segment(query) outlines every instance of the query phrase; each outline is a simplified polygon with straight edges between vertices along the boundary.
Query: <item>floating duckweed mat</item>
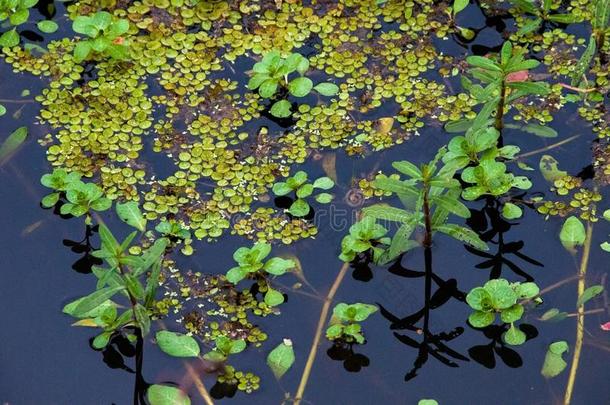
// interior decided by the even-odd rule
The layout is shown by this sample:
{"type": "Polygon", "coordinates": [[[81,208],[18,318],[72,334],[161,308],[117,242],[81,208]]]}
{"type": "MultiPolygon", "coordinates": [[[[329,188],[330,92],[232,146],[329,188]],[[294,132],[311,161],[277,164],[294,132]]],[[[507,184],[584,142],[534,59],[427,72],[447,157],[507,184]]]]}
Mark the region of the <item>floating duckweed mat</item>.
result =
{"type": "MultiPolygon", "coordinates": [[[[67,195],[61,214],[87,217],[88,233],[92,228],[91,211],[104,211],[115,203],[119,217],[144,234],[140,241],[118,243],[107,228],[101,226],[102,247],[96,257],[108,261],[110,271],[93,266],[101,285],[94,305],[86,299],[63,309],[84,325],[104,328],[92,345],[102,349],[127,326],[126,338],[139,343],[150,329],[150,320],[165,320],[167,329],[181,329],[179,334],[155,335],[163,351],[178,357],[198,357],[200,349],[193,336],[212,348],[202,359],[218,365],[249,346],[260,347],[269,337],[259,323],[262,317],[277,315],[285,297],[271,278],[292,270],[301,278],[295,290],[306,284],[297,256],[267,258],[273,245],[288,245],[320,234],[313,217],[316,208],[338,198],[353,208],[395,195],[407,206],[408,194],[415,195],[422,219],[436,203],[433,221],[439,230],[482,252],[492,240],[467,228],[444,224],[450,214],[469,218],[468,208],[455,199],[474,200],[484,196],[496,197],[504,220],[517,219],[527,207],[545,216],[571,217],[590,226],[603,217],[597,207],[610,180],[610,129],[607,108],[610,42],[604,1],[493,1],[467,2],[351,0],[330,1],[266,0],[221,1],[175,0],[118,1],[82,0],[69,3],[65,9],[77,35],[48,42],[46,51],[19,45],[19,37],[3,37],[3,58],[15,70],[44,78],[46,87],[34,98],[41,106],[36,122],[48,133],[38,140],[55,172],[42,183],[56,191],[42,202],[51,208],[67,195]],[[564,171],[550,154],[542,156],[539,169],[550,184],[548,197],[524,197],[532,182],[512,173],[535,170],[519,159],[519,147],[504,144],[502,129],[521,131],[523,136],[558,137],[551,125],[556,114],[571,107],[596,136],[590,177],[564,171]],[[365,159],[422,136],[423,127],[467,134],[453,138],[423,170],[404,162],[394,166],[402,174],[377,172],[352,179],[344,196],[334,191],[336,155],[365,159]],[[180,253],[192,256],[194,239],[214,243],[227,234],[239,235],[250,248],[239,248],[233,256],[237,265],[224,276],[179,270],[180,253]],[[473,60],[469,45],[483,29],[462,25],[460,17],[467,5],[494,21],[512,20],[512,26],[500,28],[505,46],[477,49],[473,60]],[[300,168],[308,159],[321,160],[327,176],[311,180],[300,168]],[[134,308],[117,317],[117,308],[110,298],[125,289],[134,308]],[[79,191],[88,202],[83,209],[70,197],[70,182],[82,181],[86,182],[79,191]],[[489,101],[498,89],[486,85],[502,70],[501,105],[489,101]],[[450,39],[464,48],[447,53],[445,45],[450,39]],[[243,291],[235,287],[245,277],[255,282],[243,291]],[[155,275],[144,287],[137,277],[155,275]],[[156,285],[163,285],[163,297],[155,294],[156,285]],[[510,70],[512,57],[522,68],[510,70]],[[469,139],[469,129],[484,130],[469,139]],[[506,162],[519,165],[507,173],[506,162]],[[433,187],[443,188],[439,195],[430,194],[433,187]],[[450,178],[441,178],[453,164],[450,178]],[[152,222],[158,235],[146,228],[152,222]],[[414,188],[421,180],[423,192],[414,188]]],[[[393,207],[376,205],[363,210],[366,217],[402,223],[392,239],[381,224],[365,219],[350,229],[341,246],[342,260],[352,262],[366,257],[378,264],[388,263],[419,244],[408,239],[421,221],[393,207]]],[[[538,286],[492,280],[465,298],[474,311],[469,321],[473,327],[488,327],[498,313],[506,327],[502,334],[505,344],[523,344],[526,333],[515,326],[528,303],[538,300],[538,286]]],[[[335,307],[326,338],[350,347],[365,342],[360,323],[378,308],[358,303],[335,307]]],[[[252,393],[260,388],[260,377],[228,366],[218,367],[217,387],[252,393]]],[[[295,361],[291,341],[285,340],[266,359],[277,378],[281,377],[295,361]]],[[[147,391],[150,404],[189,403],[180,391],[167,385],[154,385],[147,391]]],[[[566,221],[561,242],[572,249],[585,243],[584,228],[566,221]]],[[[431,230],[427,222],[423,245],[430,249],[431,230]]],[[[304,377],[294,400],[299,403],[308,377],[304,377]]],[[[211,400],[204,388],[199,391],[208,404],[211,400]]]]}

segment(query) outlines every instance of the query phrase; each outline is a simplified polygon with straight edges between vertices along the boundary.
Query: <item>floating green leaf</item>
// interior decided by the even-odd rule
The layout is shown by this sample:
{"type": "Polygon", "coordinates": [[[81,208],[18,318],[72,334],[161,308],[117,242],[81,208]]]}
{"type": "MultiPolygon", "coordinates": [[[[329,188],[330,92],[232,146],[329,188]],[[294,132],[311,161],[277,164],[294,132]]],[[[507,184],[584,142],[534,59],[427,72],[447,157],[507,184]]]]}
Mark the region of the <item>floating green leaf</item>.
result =
{"type": "Polygon", "coordinates": [[[161,330],[156,333],[156,341],[162,351],[169,355],[176,357],[197,357],[200,353],[200,348],[198,343],[193,337],[186,335],[165,330],[161,330]]]}
{"type": "Polygon", "coordinates": [[[120,219],[129,225],[137,229],[143,233],[146,229],[146,225],[147,221],[142,214],[142,213],[137,202],[133,201],[130,201],[122,204],[117,202],[116,206],[116,211],[120,219]]]}
{"type": "Polygon", "coordinates": [[[603,292],[604,288],[603,286],[599,285],[593,285],[595,286],[588,287],[579,297],[577,301],[577,307],[579,307],[583,305],[590,300],[603,292]]]}
{"type": "Polygon", "coordinates": [[[289,339],[285,339],[278,346],[271,351],[267,357],[267,364],[271,369],[276,378],[279,379],[290,369],[294,362],[295,358],[292,341],[289,339]]]}
{"type": "Polygon", "coordinates": [[[191,402],[187,394],[175,387],[164,385],[154,384],[149,387],[147,391],[147,398],[150,404],[151,405],[190,405],[191,402]]]}
{"type": "Polygon", "coordinates": [[[572,251],[578,246],[580,246],[584,244],[586,237],[586,233],[585,228],[583,224],[577,217],[571,216],[564,223],[561,229],[559,237],[562,244],[567,250],[572,251]]]}
{"type": "Polygon", "coordinates": [[[542,368],[540,373],[546,378],[552,378],[558,375],[566,368],[567,364],[562,357],[564,353],[568,351],[569,347],[566,341],[558,341],[550,344],[547,350],[542,368]]]}
{"type": "Polygon", "coordinates": [[[28,130],[25,126],[19,128],[9,135],[5,141],[0,145],[0,166],[6,162],[17,150],[24,142],[26,139],[28,134],[28,130]]]}

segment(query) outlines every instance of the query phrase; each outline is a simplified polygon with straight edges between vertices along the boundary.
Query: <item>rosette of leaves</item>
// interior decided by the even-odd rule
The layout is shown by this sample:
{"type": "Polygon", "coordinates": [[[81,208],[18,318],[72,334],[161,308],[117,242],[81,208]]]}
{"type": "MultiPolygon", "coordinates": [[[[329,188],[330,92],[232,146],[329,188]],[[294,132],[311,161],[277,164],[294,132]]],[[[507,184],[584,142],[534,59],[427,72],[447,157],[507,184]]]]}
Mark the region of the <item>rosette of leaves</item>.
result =
{"type": "Polygon", "coordinates": [[[368,216],[362,219],[350,227],[349,234],[344,237],[341,243],[341,253],[338,257],[345,262],[350,262],[354,260],[358,254],[372,250],[373,254],[373,259],[375,262],[384,251],[383,245],[389,245],[392,240],[388,237],[384,237],[388,231],[385,227],[377,223],[373,217],[368,216]]]}
{"type": "MultiPolygon", "coordinates": [[[[30,14],[29,9],[38,3],[38,0],[0,0],[0,22],[7,20],[11,26],[18,26],[28,21],[30,14]]],[[[15,27],[9,30],[4,32],[0,37],[0,47],[11,47],[19,45],[20,37],[15,27]]]]}
{"type": "MultiPolygon", "coordinates": [[[[63,312],[80,320],[74,325],[99,327],[103,331],[93,340],[93,347],[100,349],[105,347],[113,335],[122,334],[133,342],[136,338],[136,329],[141,336],[146,336],[150,330],[150,312],[153,307],[161,269],[161,261],[168,243],[166,238],[158,239],[140,255],[129,254],[129,247],[139,231],[132,232],[120,243],[104,224],[99,224],[101,248],[91,254],[105,261],[107,267],[93,266],[93,273],[98,279],[95,292],[71,302],[64,307],[63,312]],[[110,299],[118,295],[127,299],[126,305],[120,305],[110,299]],[[118,309],[128,307],[120,315],[118,309]]],[[[139,213],[131,213],[128,218],[119,214],[124,221],[140,230],[140,224],[146,224],[140,212],[138,221],[132,221],[139,213]]],[[[124,214],[125,207],[117,210],[124,214]]]]}
{"type": "Polygon", "coordinates": [[[242,352],[246,347],[246,342],[242,339],[237,339],[233,340],[223,335],[221,335],[215,338],[215,347],[209,352],[204,355],[203,358],[210,361],[215,362],[221,362],[226,361],[230,354],[236,354],[242,352]]]}
{"type": "Polygon", "coordinates": [[[453,178],[457,169],[449,165],[438,166],[440,161],[446,152],[446,148],[441,148],[433,160],[419,167],[408,161],[396,161],[391,165],[402,174],[407,176],[407,179],[398,179],[381,174],[377,176],[373,183],[374,188],[395,194],[399,198],[404,208],[393,207],[386,204],[376,204],[363,209],[364,215],[372,217],[377,221],[397,222],[400,226],[392,238],[388,248],[378,256],[377,264],[384,264],[390,262],[409,250],[420,245],[417,241],[410,239],[415,230],[422,227],[432,236],[435,232],[440,232],[452,237],[480,250],[488,250],[487,245],[470,229],[456,224],[448,223],[449,214],[453,214],[463,218],[470,218],[470,211],[459,199],[461,191],[460,182],[453,178]]]}
{"type": "MultiPolygon", "coordinates": [[[[272,191],[277,196],[286,196],[294,192],[296,197],[294,201],[288,209],[289,213],[296,217],[303,217],[310,213],[311,208],[306,199],[311,196],[316,189],[327,190],[331,189],[334,185],[333,180],[328,177],[321,177],[317,179],[312,183],[308,183],[308,174],[303,171],[299,171],[284,182],[278,182],[273,185],[272,191]]],[[[330,203],[334,197],[331,194],[323,192],[313,196],[317,202],[324,204],[330,203]]]]}
{"type": "Polygon", "coordinates": [[[52,173],[43,175],[41,178],[41,184],[56,191],[47,195],[42,199],[41,203],[43,207],[48,208],[53,207],[59,200],[63,193],[64,193],[71,187],[80,181],[81,177],[80,173],[74,172],[69,173],[62,169],[55,169],[52,173]]]}
{"type": "MultiPolygon", "coordinates": [[[[229,282],[236,284],[245,278],[250,277],[264,276],[266,274],[277,276],[282,275],[296,267],[296,263],[292,260],[278,257],[273,257],[265,261],[265,259],[271,251],[271,244],[258,241],[252,248],[240,247],[234,252],[233,257],[238,265],[232,268],[227,272],[226,277],[229,282]]],[[[274,289],[267,283],[268,287],[264,299],[265,303],[270,306],[276,306],[284,302],[284,297],[282,293],[274,289]]]]}
{"type": "Polygon", "coordinates": [[[160,222],[155,226],[155,230],[160,233],[164,236],[174,240],[186,240],[191,238],[191,234],[189,230],[184,227],[178,222],[174,220],[165,220],[160,222]]]}
{"type": "Polygon", "coordinates": [[[502,322],[510,325],[509,329],[503,334],[503,340],[510,345],[519,345],[525,342],[527,336],[519,328],[515,326],[515,322],[520,320],[524,312],[524,307],[522,303],[525,300],[530,300],[539,294],[539,288],[534,282],[518,283],[510,283],[504,279],[495,279],[489,281],[482,287],[476,287],[467,294],[466,300],[468,304],[474,311],[470,315],[468,320],[471,325],[476,328],[484,328],[494,323],[498,313],[502,322]]]}
{"type": "Polygon", "coordinates": [[[498,196],[506,193],[513,187],[523,190],[531,189],[532,183],[526,176],[516,176],[510,173],[507,173],[505,164],[490,158],[488,158],[480,161],[478,166],[465,168],[461,175],[462,180],[473,185],[465,188],[462,193],[462,197],[466,200],[474,200],[483,195],[487,195],[498,196]]]}
{"type": "Polygon", "coordinates": [[[326,336],[330,341],[341,339],[348,343],[355,342],[359,344],[363,344],[365,340],[360,322],[364,321],[372,314],[378,310],[377,306],[361,303],[348,304],[344,303],[339,303],[334,307],[332,316],[326,331],[326,336]]]}
{"type": "Polygon", "coordinates": [[[577,16],[570,14],[553,13],[553,0],[542,0],[538,6],[538,2],[531,0],[508,0],[519,9],[525,13],[534,17],[534,18],[528,18],[522,28],[517,33],[524,35],[536,31],[545,23],[549,22],[565,24],[573,23],[579,20],[577,16]]]}
{"type": "Polygon", "coordinates": [[[109,13],[104,11],[100,11],[90,16],[78,16],[73,22],[72,28],[76,32],[88,36],[90,39],[78,41],[74,49],[74,58],[77,63],[85,60],[92,54],[99,54],[117,60],[124,60],[129,58],[129,48],[123,36],[129,29],[129,24],[128,20],[116,18],[109,13]]]}
{"type": "Polygon", "coordinates": [[[309,68],[309,62],[307,58],[297,53],[292,53],[286,57],[282,57],[279,51],[274,50],[264,55],[261,61],[253,65],[253,73],[248,83],[248,89],[253,90],[258,90],[259,95],[264,98],[271,99],[279,94],[281,100],[275,102],[269,111],[272,115],[279,118],[286,118],[292,114],[290,102],[284,98],[287,93],[298,98],[306,97],[314,90],[324,96],[331,96],[336,95],[339,89],[334,83],[320,83],[315,86],[311,79],[304,76],[309,68]]]}

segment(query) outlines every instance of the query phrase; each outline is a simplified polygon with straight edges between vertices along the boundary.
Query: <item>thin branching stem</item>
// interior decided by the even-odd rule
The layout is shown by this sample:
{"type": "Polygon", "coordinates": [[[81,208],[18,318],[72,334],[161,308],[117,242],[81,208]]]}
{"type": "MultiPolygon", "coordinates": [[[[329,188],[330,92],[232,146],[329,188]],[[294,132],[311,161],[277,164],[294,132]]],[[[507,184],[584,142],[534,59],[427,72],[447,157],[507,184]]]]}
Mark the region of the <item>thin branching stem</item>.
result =
{"type": "Polygon", "coordinates": [[[213,405],[214,403],[202,380],[196,371],[188,362],[183,362],[189,376],[195,385],[197,391],[204,401],[205,401],[206,405],[213,405]]]}
{"type": "MultiPolygon", "coordinates": [[[[572,359],[571,366],[563,402],[564,405],[569,405],[571,401],[580,359],[584,336],[584,318],[585,314],[583,302],[577,307],[577,317],[576,340],[572,359]]],[[[578,288],[577,286],[578,298],[582,295],[585,290],[586,275],[589,259],[592,241],[593,224],[587,221],[586,236],[578,274],[578,288]]]]}
{"type": "Polygon", "coordinates": [[[326,297],[321,311],[316,330],[305,367],[302,374],[301,378],[294,400],[295,405],[299,405],[303,397],[304,393],[316,356],[322,333],[328,317],[330,306],[339,287],[347,271],[350,267],[349,262],[345,262],[342,266],[333,284],[326,297]]]}

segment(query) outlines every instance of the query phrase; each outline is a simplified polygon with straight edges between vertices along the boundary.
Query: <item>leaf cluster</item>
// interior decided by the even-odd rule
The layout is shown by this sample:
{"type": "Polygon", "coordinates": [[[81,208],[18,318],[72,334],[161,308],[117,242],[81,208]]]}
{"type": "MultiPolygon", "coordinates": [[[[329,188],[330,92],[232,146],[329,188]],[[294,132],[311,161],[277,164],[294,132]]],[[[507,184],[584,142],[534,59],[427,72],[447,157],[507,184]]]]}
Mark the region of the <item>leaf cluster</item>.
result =
{"type": "Polygon", "coordinates": [[[476,287],[471,290],[466,297],[466,301],[473,310],[468,319],[469,323],[476,328],[484,328],[494,323],[498,313],[502,322],[510,325],[508,331],[504,333],[503,338],[506,343],[510,345],[519,345],[525,342],[526,336],[514,323],[521,319],[524,311],[523,301],[532,299],[539,294],[539,288],[534,282],[518,283],[510,283],[504,279],[493,279],[484,284],[482,287],[476,287]]]}
{"type": "MultiPolygon", "coordinates": [[[[30,9],[38,3],[38,0],[0,0],[0,22],[8,19],[8,22],[13,26],[18,26],[27,22],[30,16],[30,9]]],[[[0,37],[0,47],[10,47],[17,46],[20,40],[19,34],[17,33],[16,28],[4,32],[0,37]]]]}
{"type": "Polygon", "coordinates": [[[72,27],[75,32],[86,35],[90,39],[79,41],[74,48],[74,57],[76,62],[81,62],[85,60],[92,54],[99,54],[117,60],[126,60],[129,56],[129,48],[123,36],[129,29],[129,20],[116,18],[106,11],[100,11],[90,16],[79,16],[74,19],[72,27]]]}
{"type": "MultiPolygon", "coordinates": [[[[327,190],[331,189],[334,185],[333,180],[328,177],[321,177],[317,179],[312,183],[308,182],[308,176],[306,172],[302,171],[298,171],[293,176],[288,178],[285,182],[278,182],[273,185],[272,191],[277,196],[286,196],[294,192],[295,198],[288,210],[290,214],[296,217],[303,217],[309,214],[311,208],[306,199],[311,196],[316,189],[327,190]]],[[[330,203],[334,197],[331,194],[323,192],[313,196],[317,202],[324,204],[330,203]]]]}
{"type": "MultiPolygon", "coordinates": [[[[329,83],[320,83],[314,86],[313,81],[305,76],[310,64],[308,59],[300,54],[296,53],[292,53],[285,57],[282,56],[279,51],[275,50],[266,54],[260,62],[256,63],[253,67],[253,73],[248,83],[249,90],[258,90],[259,95],[264,98],[270,99],[283,90],[293,96],[299,98],[306,97],[313,90],[324,96],[332,96],[338,93],[339,88],[335,84],[329,83]]],[[[281,99],[273,104],[270,111],[273,116],[280,118],[285,118],[291,116],[291,103],[285,99],[281,99]]]]}
{"type": "Polygon", "coordinates": [[[385,250],[379,246],[389,245],[391,241],[389,237],[384,237],[388,231],[385,227],[377,223],[373,217],[367,216],[362,219],[351,226],[349,230],[349,234],[342,239],[341,246],[341,253],[338,257],[345,262],[350,262],[354,260],[359,253],[363,253],[372,250],[375,262],[385,250]]]}
{"type": "Polygon", "coordinates": [[[332,316],[330,321],[330,325],[326,331],[326,337],[330,340],[335,340],[340,339],[350,343],[355,342],[361,345],[365,340],[360,322],[364,321],[372,314],[378,310],[377,306],[361,303],[348,304],[344,303],[339,303],[334,307],[332,316]]]}
{"type": "Polygon", "coordinates": [[[518,32],[518,34],[525,35],[538,30],[545,22],[550,22],[564,24],[568,24],[577,22],[580,20],[578,16],[571,14],[553,13],[553,0],[542,0],[539,5],[534,0],[510,0],[510,2],[525,13],[534,17],[533,19],[529,18],[526,21],[524,25],[518,32]]]}

